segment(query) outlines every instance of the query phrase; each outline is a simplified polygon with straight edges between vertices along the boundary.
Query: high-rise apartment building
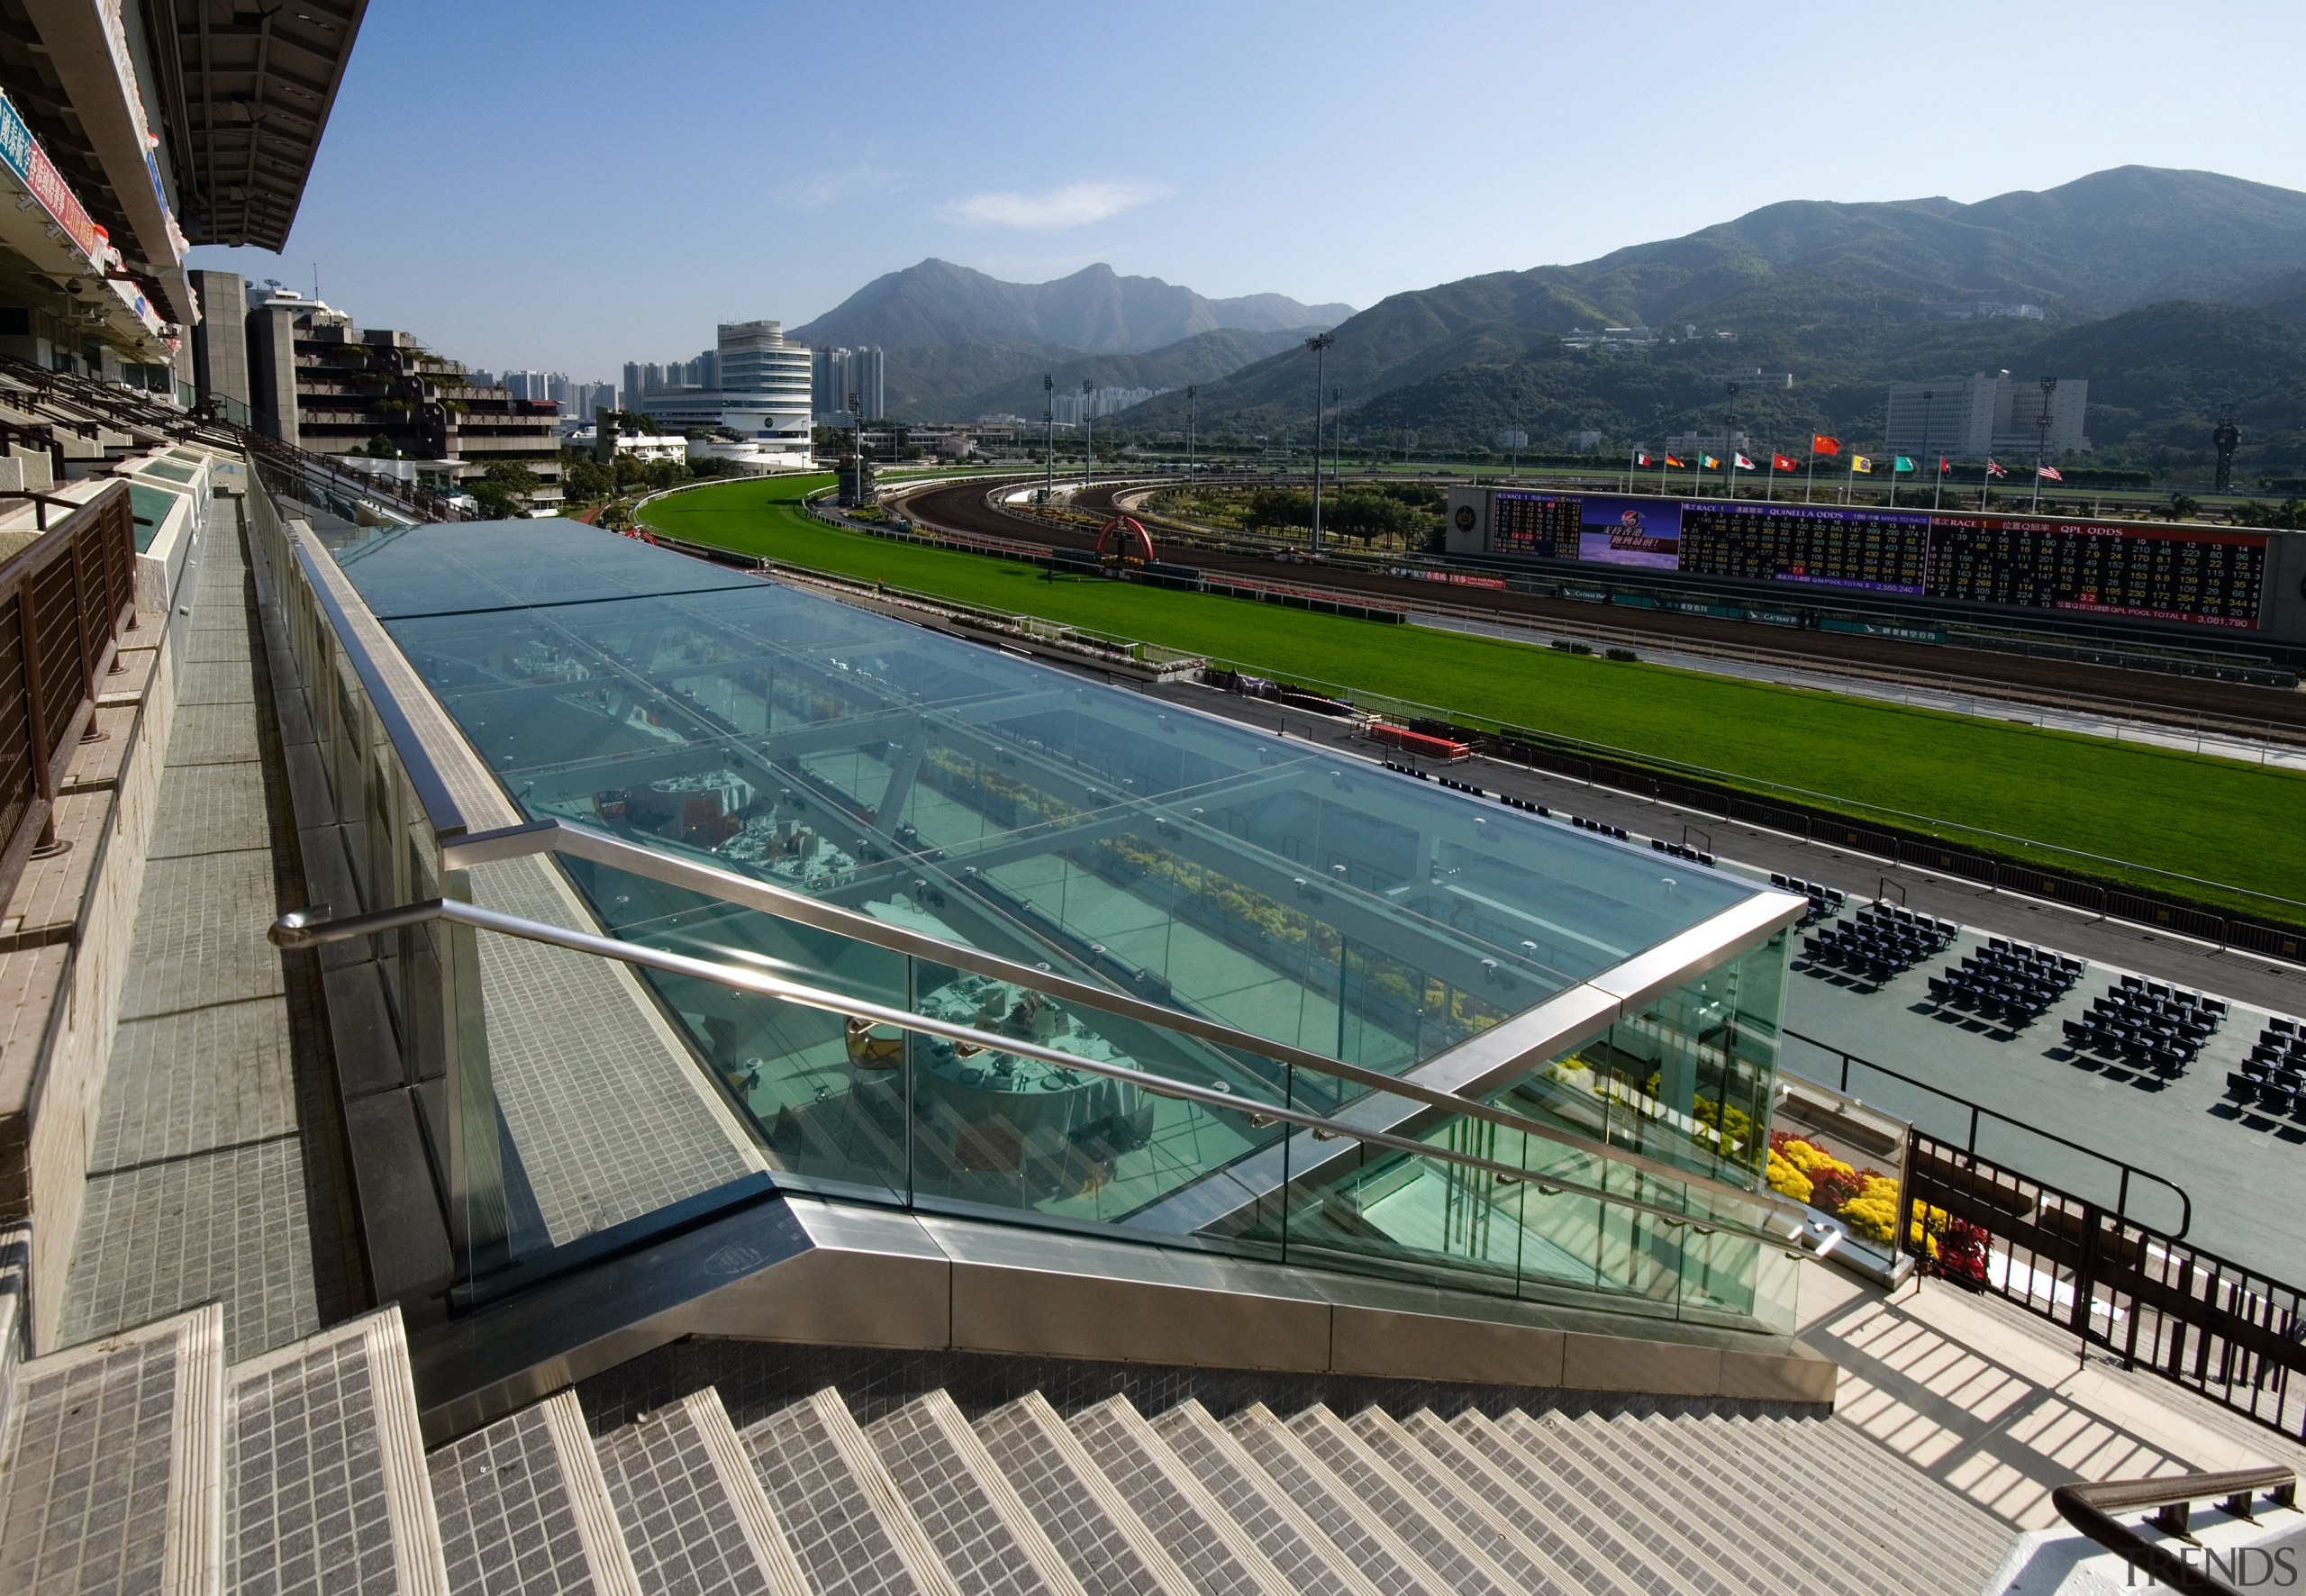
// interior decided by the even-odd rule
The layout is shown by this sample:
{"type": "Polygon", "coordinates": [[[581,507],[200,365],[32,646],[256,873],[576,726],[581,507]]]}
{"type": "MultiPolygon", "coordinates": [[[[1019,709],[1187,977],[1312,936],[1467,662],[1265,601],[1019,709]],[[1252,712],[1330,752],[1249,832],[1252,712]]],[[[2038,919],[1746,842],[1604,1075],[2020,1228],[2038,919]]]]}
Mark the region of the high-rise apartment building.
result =
{"type": "Polygon", "coordinates": [[[850,416],[849,401],[853,395],[863,420],[870,422],[886,419],[885,361],[883,349],[876,346],[862,346],[853,349],[840,347],[812,349],[812,403],[819,422],[830,424],[846,424],[850,416]]]}

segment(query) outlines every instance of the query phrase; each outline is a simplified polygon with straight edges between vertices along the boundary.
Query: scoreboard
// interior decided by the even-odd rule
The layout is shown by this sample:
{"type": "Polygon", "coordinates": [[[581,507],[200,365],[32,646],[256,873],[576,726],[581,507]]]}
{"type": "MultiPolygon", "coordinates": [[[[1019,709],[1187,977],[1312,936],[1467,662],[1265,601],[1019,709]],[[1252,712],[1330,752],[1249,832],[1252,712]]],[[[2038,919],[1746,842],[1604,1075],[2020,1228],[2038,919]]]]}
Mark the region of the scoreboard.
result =
{"type": "Polygon", "coordinates": [[[2173,530],[2167,533],[2088,522],[1934,517],[1929,594],[1934,597],[2247,628],[2257,624],[2268,550],[2265,538],[2252,534],[2173,530]]]}
{"type": "Polygon", "coordinates": [[[1492,546],[1494,552],[1551,558],[1577,558],[1582,501],[1578,496],[1525,493],[1501,490],[1493,494],[1492,546]]]}
{"type": "Polygon", "coordinates": [[[1920,595],[1925,592],[1929,535],[1929,518],[1794,506],[1685,506],[1682,517],[1683,550],[1680,569],[1690,574],[1850,587],[1920,595]]]}
{"type": "MultiPolygon", "coordinates": [[[[2238,531],[1992,515],[1956,515],[1859,510],[1847,506],[1648,499],[1643,515],[1656,528],[1678,527],[1678,552],[1640,561],[1694,576],[1862,590],[1889,594],[2247,629],[2260,626],[2271,546],[2265,535],[2238,531]]],[[[1491,553],[1536,558],[1633,563],[1613,556],[1610,536],[1633,501],[1615,496],[1500,492],[1493,494],[1491,553]]],[[[1675,544],[1652,540],[1647,546],[1671,550],[1675,544]]]]}

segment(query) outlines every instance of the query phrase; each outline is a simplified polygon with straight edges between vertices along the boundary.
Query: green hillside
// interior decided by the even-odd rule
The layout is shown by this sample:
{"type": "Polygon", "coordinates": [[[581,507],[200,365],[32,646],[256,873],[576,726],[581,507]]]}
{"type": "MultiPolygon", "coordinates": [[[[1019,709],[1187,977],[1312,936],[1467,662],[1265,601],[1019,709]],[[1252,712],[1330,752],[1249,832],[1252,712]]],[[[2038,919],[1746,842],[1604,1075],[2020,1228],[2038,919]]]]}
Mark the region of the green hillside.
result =
{"type": "Polygon", "coordinates": [[[1729,774],[1761,789],[1776,784],[1837,797],[1854,814],[1872,806],[2104,856],[2306,901],[2306,844],[2289,820],[2306,802],[2306,779],[2227,761],[1649,666],[1613,663],[1446,631],[1383,625],[1089,577],[1048,581],[1039,567],[830,530],[799,513],[801,494],[823,477],[715,485],[649,505],[645,519],[673,536],[1009,612],[1029,614],[1201,653],[1268,674],[1394,694],[1471,720],[1509,722],[1729,774]]]}

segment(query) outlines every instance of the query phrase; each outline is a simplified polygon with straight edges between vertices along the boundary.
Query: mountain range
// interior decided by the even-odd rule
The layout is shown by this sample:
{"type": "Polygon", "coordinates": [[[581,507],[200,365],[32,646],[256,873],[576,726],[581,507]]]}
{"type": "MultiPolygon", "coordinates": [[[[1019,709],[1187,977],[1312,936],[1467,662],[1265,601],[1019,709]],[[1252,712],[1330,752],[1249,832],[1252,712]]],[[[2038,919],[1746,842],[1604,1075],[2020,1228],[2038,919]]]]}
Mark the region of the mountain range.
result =
{"type": "MultiPolygon", "coordinates": [[[[1724,374],[1759,368],[1796,379],[1746,400],[1739,421],[1760,440],[1801,438],[1811,426],[1877,437],[1886,385],[2000,368],[2091,379],[2090,430],[2102,455],[2149,464],[2202,454],[2218,408],[2236,405],[2246,437],[2245,462],[2306,460],[2306,195],[2211,173],[2126,167],[2045,190],[2008,194],[1966,205],[1944,198],[1860,204],[1786,201],[1681,238],[1633,246],[1585,263],[1493,273],[1392,296],[1336,325],[1326,380],[1346,391],[1345,428],[1383,443],[1419,431],[1422,446],[1482,447],[1508,425],[1546,436],[1592,428],[1618,443],[1724,422],[1724,374]],[[1613,326],[1654,329],[1647,346],[1577,349],[1562,341],[1575,330],[1613,326]],[[2039,306],[2040,317],[1948,320],[1951,306],[1981,302],[2039,306]]],[[[1198,399],[1203,434],[1309,432],[1313,371],[1303,353],[1279,352],[1203,387],[1198,399]]],[[[1172,394],[1116,417],[1125,431],[1157,433],[1182,423],[1183,398],[1172,394]]]]}
{"type": "Polygon", "coordinates": [[[1336,324],[1354,313],[1346,304],[1306,305],[1277,293],[1215,299],[1158,278],[1122,276],[1101,263],[1041,284],[1016,284],[934,258],[875,279],[838,306],[788,335],[811,347],[877,345],[885,349],[889,406],[895,414],[966,418],[989,409],[1018,409],[1025,401],[1002,402],[1000,395],[1030,380],[1030,414],[1040,411],[1040,376],[1052,371],[1069,390],[1085,378],[1100,385],[1165,386],[1208,380],[1283,347],[1276,337],[1336,324]]]}

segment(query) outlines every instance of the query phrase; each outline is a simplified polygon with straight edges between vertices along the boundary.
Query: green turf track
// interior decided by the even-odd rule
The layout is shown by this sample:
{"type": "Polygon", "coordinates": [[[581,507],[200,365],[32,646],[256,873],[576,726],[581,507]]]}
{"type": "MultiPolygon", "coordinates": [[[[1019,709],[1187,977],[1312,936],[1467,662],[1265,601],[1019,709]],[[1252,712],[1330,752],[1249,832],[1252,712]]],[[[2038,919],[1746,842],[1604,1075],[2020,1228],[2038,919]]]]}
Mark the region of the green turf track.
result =
{"type": "Polygon", "coordinates": [[[1866,805],[2026,839],[2295,900],[2306,899],[2306,777],[2191,754],[1640,664],[1612,663],[1502,640],[1364,621],[1087,576],[1046,582],[1040,567],[831,530],[800,514],[799,499],[826,477],[734,483],[681,493],[647,506],[645,520],[672,536],[1014,613],[1028,614],[1218,657],[1276,676],[1351,686],[1730,774],[1751,783],[1787,784],[1866,805]]]}

